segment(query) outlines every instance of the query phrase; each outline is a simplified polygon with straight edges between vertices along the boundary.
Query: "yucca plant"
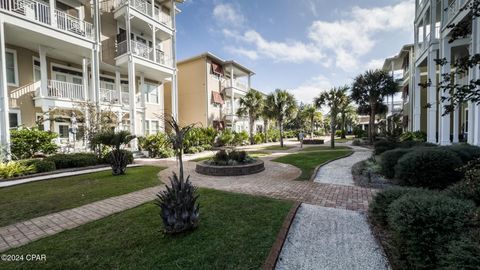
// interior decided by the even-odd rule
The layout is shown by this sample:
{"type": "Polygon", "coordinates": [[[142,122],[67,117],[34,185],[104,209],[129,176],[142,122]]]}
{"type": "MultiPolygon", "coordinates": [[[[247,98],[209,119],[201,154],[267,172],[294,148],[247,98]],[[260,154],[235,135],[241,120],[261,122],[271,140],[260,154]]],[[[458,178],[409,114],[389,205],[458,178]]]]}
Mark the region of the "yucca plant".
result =
{"type": "Polygon", "coordinates": [[[166,185],[166,190],[162,191],[157,194],[156,204],[162,209],[160,214],[165,228],[165,232],[169,234],[174,234],[193,229],[197,227],[199,222],[199,205],[197,202],[198,197],[197,192],[197,188],[189,181],[189,175],[185,181],[173,173],[173,177],[169,177],[171,186],[166,185]]]}

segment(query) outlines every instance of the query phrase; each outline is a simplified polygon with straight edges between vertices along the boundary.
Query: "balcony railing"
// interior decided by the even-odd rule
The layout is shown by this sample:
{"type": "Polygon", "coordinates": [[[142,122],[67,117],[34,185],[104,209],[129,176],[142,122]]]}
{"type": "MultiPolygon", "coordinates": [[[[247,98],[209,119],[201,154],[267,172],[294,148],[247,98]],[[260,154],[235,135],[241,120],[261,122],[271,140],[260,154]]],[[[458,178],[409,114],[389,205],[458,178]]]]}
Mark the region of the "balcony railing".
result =
{"type": "Polygon", "coordinates": [[[152,5],[151,1],[141,0],[115,0],[115,8],[119,8],[124,5],[128,5],[132,8],[136,9],[139,12],[147,16],[152,18],[157,21],[171,28],[172,27],[172,23],[171,19],[169,15],[163,12],[162,12],[160,8],[155,7],[153,13],[152,12],[152,5]]]}
{"type": "Polygon", "coordinates": [[[34,0],[0,0],[0,9],[8,11],[13,14],[19,15],[32,21],[51,26],[54,28],[62,30],[94,41],[93,27],[92,24],[81,20],[58,10],[54,10],[54,14],[53,23],[50,13],[50,6],[44,3],[34,0]]]}
{"type": "Polygon", "coordinates": [[[447,8],[444,13],[445,18],[444,16],[445,22],[444,20],[444,25],[446,25],[450,24],[452,19],[460,12],[460,10],[468,0],[455,0],[451,2],[447,8]]]}
{"type": "MultiPolygon", "coordinates": [[[[155,61],[157,63],[166,66],[173,67],[172,60],[166,58],[164,52],[158,49],[154,50],[146,44],[131,40],[131,44],[130,49],[132,53],[137,56],[151,61],[155,61]],[[153,56],[155,52],[156,56],[155,60],[153,56]]],[[[117,44],[117,56],[120,56],[128,52],[127,41],[123,41],[117,44]]]]}
{"type": "Polygon", "coordinates": [[[66,99],[77,100],[84,100],[84,89],[83,85],[79,84],[72,83],[54,80],[49,80],[48,83],[48,96],[50,97],[54,97],[66,99]]]}
{"type": "MultiPolygon", "coordinates": [[[[240,90],[247,91],[248,91],[247,86],[246,84],[240,81],[234,80],[233,83],[233,87],[240,90]]],[[[231,80],[227,79],[226,86],[227,88],[232,87],[232,83],[231,80]]]]}
{"type": "Polygon", "coordinates": [[[100,89],[100,101],[104,102],[106,103],[117,104],[121,101],[119,101],[118,91],[116,90],[101,88],[100,89]]]}

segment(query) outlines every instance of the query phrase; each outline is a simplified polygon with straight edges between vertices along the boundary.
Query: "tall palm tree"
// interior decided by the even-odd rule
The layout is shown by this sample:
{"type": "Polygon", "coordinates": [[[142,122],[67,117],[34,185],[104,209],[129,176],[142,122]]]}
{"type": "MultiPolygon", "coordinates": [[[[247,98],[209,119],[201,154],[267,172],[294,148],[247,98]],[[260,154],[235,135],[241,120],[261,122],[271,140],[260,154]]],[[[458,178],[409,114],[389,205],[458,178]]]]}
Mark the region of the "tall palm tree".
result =
{"type": "Polygon", "coordinates": [[[253,133],[254,126],[254,122],[261,117],[264,104],[264,100],[261,93],[253,89],[251,89],[245,96],[240,99],[240,105],[237,111],[237,115],[240,117],[248,116],[249,120],[249,128],[250,142],[252,145],[255,143],[254,138],[254,131],[253,133]]]}
{"type": "MultiPolygon", "coordinates": [[[[263,120],[264,127],[263,131],[264,133],[263,142],[266,143],[268,142],[268,135],[269,123],[271,119],[274,119],[274,117],[272,114],[272,113],[268,107],[264,105],[262,109],[261,116],[261,117],[263,120]]],[[[266,102],[266,100],[263,101],[266,102]]]]}
{"type": "Polygon", "coordinates": [[[378,70],[370,70],[357,76],[354,80],[352,87],[351,99],[359,105],[359,109],[362,110],[369,108],[369,123],[368,134],[370,143],[373,143],[375,136],[375,118],[377,113],[383,102],[384,97],[395,94],[398,88],[398,85],[388,71],[378,70]]]}
{"type": "Polygon", "coordinates": [[[293,117],[296,111],[296,102],[294,96],[285,90],[278,89],[274,92],[267,96],[266,100],[265,105],[270,115],[274,116],[277,122],[280,133],[280,146],[284,148],[283,135],[283,126],[286,119],[293,117]]]}
{"type": "Polygon", "coordinates": [[[310,137],[313,138],[314,136],[314,129],[316,121],[319,117],[319,113],[314,105],[308,104],[310,105],[306,105],[303,111],[303,117],[308,120],[308,121],[310,124],[310,137]]]}
{"type": "Polygon", "coordinates": [[[340,126],[342,131],[341,136],[341,138],[346,138],[346,129],[347,119],[350,115],[355,113],[355,108],[351,105],[352,100],[347,94],[344,99],[342,101],[339,107],[340,117],[340,126]]]}
{"type": "Polygon", "coordinates": [[[331,148],[335,148],[335,143],[334,141],[337,122],[336,120],[337,116],[340,112],[340,107],[344,101],[346,96],[347,96],[348,86],[344,86],[342,87],[335,87],[326,92],[321,93],[319,96],[314,99],[314,103],[317,108],[327,107],[331,109],[329,113],[330,117],[331,141],[331,148]]]}

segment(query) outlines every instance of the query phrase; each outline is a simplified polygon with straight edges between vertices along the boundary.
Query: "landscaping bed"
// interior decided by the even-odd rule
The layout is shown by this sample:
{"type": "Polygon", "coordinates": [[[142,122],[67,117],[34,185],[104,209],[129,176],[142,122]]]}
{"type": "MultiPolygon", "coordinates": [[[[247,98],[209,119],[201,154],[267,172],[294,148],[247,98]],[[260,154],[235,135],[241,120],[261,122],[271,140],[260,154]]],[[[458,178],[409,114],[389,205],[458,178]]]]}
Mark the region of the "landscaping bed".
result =
{"type": "Polygon", "coordinates": [[[117,176],[113,176],[111,170],[94,173],[35,182],[10,187],[0,188],[0,211],[2,214],[0,217],[0,226],[8,225],[20,221],[76,207],[96,201],[132,192],[138,190],[158,185],[160,182],[157,175],[162,168],[157,167],[143,166],[145,167],[128,168],[126,175],[117,176]]]}
{"type": "Polygon", "coordinates": [[[230,193],[206,189],[199,189],[199,202],[201,206],[200,225],[196,230],[172,236],[162,233],[162,225],[157,205],[149,203],[58,234],[9,251],[10,254],[47,254],[47,260],[43,262],[23,262],[1,263],[6,269],[23,269],[27,268],[44,269],[207,269],[260,269],[264,263],[271,248],[293,203],[291,202],[247,195],[230,193]]]}
{"type": "Polygon", "coordinates": [[[200,162],[196,164],[196,172],[201,174],[215,176],[237,176],[255,174],[261,172],[265,170],[264,162],[261,160],[255,160],[254,162],[246,164],[226,166],[221,166],[209,165],[208,161],[200,162]]]}
{"type": "Polygon", "coordinates": [[[304,139],[303,142],[303,144],[308,145],[313,145],[324,144],[324,140],[322,139],[304,139]]]}

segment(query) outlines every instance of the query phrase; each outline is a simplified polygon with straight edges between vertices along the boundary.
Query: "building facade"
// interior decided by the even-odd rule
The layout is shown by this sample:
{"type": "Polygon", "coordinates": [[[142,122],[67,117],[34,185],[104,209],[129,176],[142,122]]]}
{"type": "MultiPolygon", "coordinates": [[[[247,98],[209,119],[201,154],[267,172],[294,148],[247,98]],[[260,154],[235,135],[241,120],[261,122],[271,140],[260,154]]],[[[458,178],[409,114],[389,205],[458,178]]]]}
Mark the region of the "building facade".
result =
{"type": "MultiPolygon", "coordinates": [[[[248,118],[237,116],[237,111],[239,107],[239,101],[251,88],[251,78],[254,74],[253,71],[234,61],[228,61],[220,58],[211,53],[207,52],[184,60],[178,61],[178,97],[181,102],[178,108],[179,120],[181,124],[190,124],[194,123],[199,126],[208,127],[213,127],[220,130],[228,128],[234,131],[249,131],[248,118]]],[[[263,122],[259,120],[254,123],[255,132],[263,129],[263,122]]],[[[170,88],[168,83],[166,86],[166,96],[170,96],[170,88]]]]}
{"type": "MultiPolygon", "coordinates": [[[[1,124],[0,143],[7,148],[9,144],[9,130],[20,125],[28,127],[38,125],[42,128],[59,134],[58,144],[68,145],[74,140],[81,146],[82,137],[90,116],[86,107],[93,106],[99,112],[108,112],[113,115],[111,121],[116,129],[130,130],[133,134],[142,135],[163,130],[165,124],[157,116],[165,113],[164,103],[168,103],[173,115],[177,116],[178,96],[176,92],[175,26],[175,15],[180,11],[175,7],[179,0],[110,0],[106,1],[54,0],[47,2],[36,0],[0,0],[0,98],[1,124]],[[170,101],[164,101],[164,86],[167,81],[174,85],[170,101]]],[[[134,141],[131,148],[137,148],[134,141]]]]}
{"type": "Polygon", "coordinates": [[[444,100],[440,97],[448,97],[449,93],[445,93],[439,89],[439,85],[442,80],[441,74],[452,73],[452,83],[464,85],[473,80],[478,80],[480,76],[479,68],[474,68],[464,75],[454,75],[451,63],[468,55],[480,53],[480,19],[471,16],[471,11],[468,5],[473,1],[467,0],[416,0],[415,19],[415,50],[412,93],[408,97],[408,101],[412,104],[410,113],[412,122],[408,130],[415,131],[423,131],[427,133],[427,138],[429,142],[447,145],[452,143],[465,142],[476,145],[480,145],[480,105],[470,102],[466,102],[457,107],[453,113],[445,114],[444,106],[449,105],[448,100],[444,100]],[[461,23],[471,24],[471,33],[465,37],[449,42],[452,36],[452,28],[447,26],[461,23]],[[438,65],[435,59],[444,59],[448,60],[448,65],[438,65]]]}

